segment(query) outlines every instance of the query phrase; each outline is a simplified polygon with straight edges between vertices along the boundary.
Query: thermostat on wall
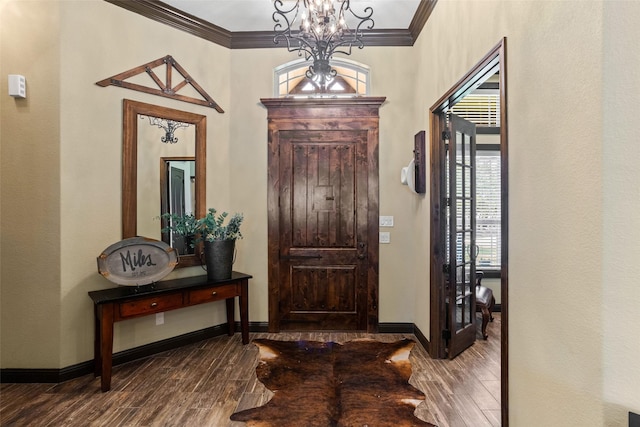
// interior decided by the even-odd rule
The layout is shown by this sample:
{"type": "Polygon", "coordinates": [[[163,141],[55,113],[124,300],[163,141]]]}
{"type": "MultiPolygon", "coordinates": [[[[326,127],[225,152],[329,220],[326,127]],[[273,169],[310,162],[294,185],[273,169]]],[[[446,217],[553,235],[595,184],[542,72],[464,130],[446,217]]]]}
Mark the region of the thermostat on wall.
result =
{"type": "Polygon", "coordinates": [[[26,80],[24,76],[20,75],[10,74],[8,77],[8,89],[9,95],[18,98],[26,98],[26,80]]]}

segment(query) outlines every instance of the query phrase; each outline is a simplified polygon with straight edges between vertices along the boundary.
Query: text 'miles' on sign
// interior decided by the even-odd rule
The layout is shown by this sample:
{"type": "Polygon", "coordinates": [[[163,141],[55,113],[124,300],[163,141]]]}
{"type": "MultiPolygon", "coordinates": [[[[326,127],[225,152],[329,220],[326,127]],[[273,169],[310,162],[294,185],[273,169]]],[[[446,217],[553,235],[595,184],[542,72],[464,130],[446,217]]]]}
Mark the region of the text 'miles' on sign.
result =
{"type": "Polygon", "coordinates": [[[132,286],[145,285],[159,281],[171,272],[178,263],[178,256],[176,250],[164,242],[144,237],[132,237],[113,244],[103,251],[97,259],[99,273],[109,280],[119,285],[132,286]]]}

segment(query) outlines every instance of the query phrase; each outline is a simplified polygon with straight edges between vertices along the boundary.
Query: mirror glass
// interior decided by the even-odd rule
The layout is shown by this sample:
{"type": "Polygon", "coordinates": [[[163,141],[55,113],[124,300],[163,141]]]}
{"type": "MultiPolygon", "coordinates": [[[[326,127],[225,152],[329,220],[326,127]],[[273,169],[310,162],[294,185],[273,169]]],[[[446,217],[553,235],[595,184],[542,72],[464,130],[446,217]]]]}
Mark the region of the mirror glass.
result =
{"type": "Polygon", "coordinates": [[[192,214],[196,219],[204,216],[205,173],[204,169],[205,155],[206,116],[133,101],[124,100],[123,182],[123,238],[142,236],[164,241],[174,247],[180,256],[178,267],[200,264],[200,248],[193,245],[192,237],[173,232],[162,232],[163,228],[170,224],[170,219],[161,217],[165,213],[179,215],[192,214]]]}
{"type": "MultiPolygon", "coordinates": [[[[162,214],[185,215],[194,215],[195,209],[195,157],[162,157],[160,164],[160,205],[162,214]]],[[[161,240],[175,248],[180,256],[194,254],[195,246],[194,235],[186,234],[180,230],[171,232],[164,227],[171,225],[178,226],[177,222],[163,216],[161,220],[162,232],[161,240]]],[[[153,229],[158,232],[157,227],[153,229]]]]}

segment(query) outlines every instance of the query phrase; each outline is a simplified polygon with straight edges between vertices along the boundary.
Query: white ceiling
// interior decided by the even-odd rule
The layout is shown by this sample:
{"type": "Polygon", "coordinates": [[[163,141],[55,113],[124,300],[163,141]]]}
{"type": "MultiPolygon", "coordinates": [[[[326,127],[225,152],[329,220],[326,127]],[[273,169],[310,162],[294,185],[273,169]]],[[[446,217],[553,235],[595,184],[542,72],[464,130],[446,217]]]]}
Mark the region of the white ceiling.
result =
{"type": "MultiPolygon", "coordinates": [[[[275,28],[272,16],[275,9],[272,0],[164,0],[165,3],[177,9],[232,32],[255,31],[271,31],[275,28]]],[[[351,0],[351,8],[357,15],[362,15],[365,8],[371,6],[373,10],[372,17],[375,23],[374,29],[408,29],[421,0],[351,0]]],[[[293,0],[284,0],[287,4],[293,0]]]]}

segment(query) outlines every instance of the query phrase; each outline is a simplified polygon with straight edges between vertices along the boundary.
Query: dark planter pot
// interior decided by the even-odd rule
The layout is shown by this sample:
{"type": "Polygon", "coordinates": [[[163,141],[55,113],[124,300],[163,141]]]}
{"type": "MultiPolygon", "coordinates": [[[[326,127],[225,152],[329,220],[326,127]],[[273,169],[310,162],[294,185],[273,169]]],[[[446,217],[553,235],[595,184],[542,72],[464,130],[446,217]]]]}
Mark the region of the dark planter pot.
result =
{"type": "Polygon", "coordinates": [[[177,250],[179,255],[193,255],[195,252],[194,244],[195,236],[191,235],[182,235],[174,234],[173,239],[173,247],[177,250]]]}
{"type": "Polygon", "coordinates": [[[193,235],[186,235],[188,236],[184,236],[185,242],[185,252],[187,255],[191,255],[195,254],[195,236],[193,235]]]}
{"type": "Polygon", "coordinates": [[[207,272],[207,277],[209,281],[215,281],[229,279],[232,275],[232,266],[234,261],[235,247],[235,240],[225,240],[221,241],[204,241],[204,255],[207,272]]]}

